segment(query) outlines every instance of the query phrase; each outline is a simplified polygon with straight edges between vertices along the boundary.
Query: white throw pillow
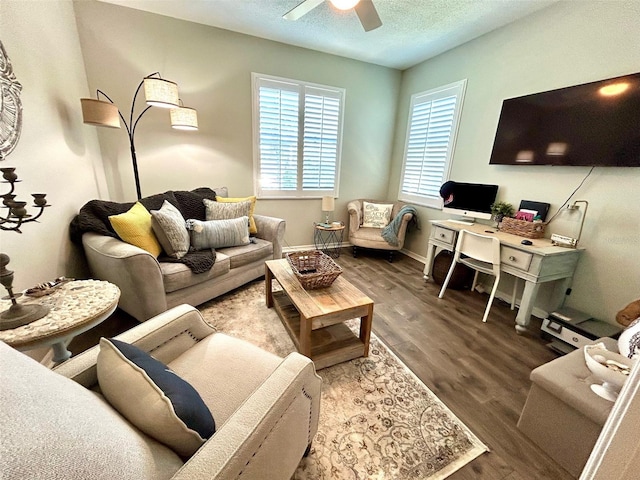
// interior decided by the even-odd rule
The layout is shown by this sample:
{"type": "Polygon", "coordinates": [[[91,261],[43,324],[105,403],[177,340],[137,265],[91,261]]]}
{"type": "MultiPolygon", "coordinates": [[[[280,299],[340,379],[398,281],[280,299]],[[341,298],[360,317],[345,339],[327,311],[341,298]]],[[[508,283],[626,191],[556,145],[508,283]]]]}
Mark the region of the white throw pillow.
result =
{"type": "Polygon", "coordinates": [[[389,224],[391,213],[393,208],[393,204],[382,204],[372,203],[364,201],[363,204],[363,220],[362,227],[377,228],[383,228],[389,224]]]}
{"type": "Polygon", "coordinates": [[[630,323],[628,327],[620,334],[618,341],[618,349],[620,354],[631,359],[640,359],[640,317],[630,323]]]}

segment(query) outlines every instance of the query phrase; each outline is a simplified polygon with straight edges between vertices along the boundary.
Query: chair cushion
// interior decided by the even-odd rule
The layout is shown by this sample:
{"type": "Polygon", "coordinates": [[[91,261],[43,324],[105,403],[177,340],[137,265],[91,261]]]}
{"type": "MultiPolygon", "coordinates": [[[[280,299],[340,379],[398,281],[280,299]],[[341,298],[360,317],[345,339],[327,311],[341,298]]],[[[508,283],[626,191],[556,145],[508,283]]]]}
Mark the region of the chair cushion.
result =
{"type": "Polygon", "coordinates": [[[98,382],[102,392],[110,403],[128,420],[150,436],[167,445],[183,457],[190,457],[215,431],[215,422],[209,410],[195,389],[163,364],[135,346],[114,339],[108,340],[102,337],[97,362],[98,382]]]}
{"type": "Polygon", "coordinates": [[[127,212],[121,214],[108,216],[109,220],[114,230],[122,240],[128,243],[139,247],[147,251],[156,257],[162,252],[162,248],[155,235],[152,228],[151,214],[140,202],[136,202],[127,212]]]}
{"type": "Polygon", "coordinates": [[[273,243],[269,241],[254,237],[249,245],[237,246],[221,249],[217,251],[218,254],[222,253],[230,257],[230,268],[232,269],[244,266],[260,260],[268,260],[273,258],[273,243]]]}
{"type": "Polygon", "coordinates": [[[249,215],[249,231],[251,234],[255,234],[258,232],[256,224],[253,216],[255,212],[256,200],[256,196],[252,196],[240,198],[227,198],[220,196],[216,196],[216,201],[221,202],[226,202],[230,203],[241,202],[249,200],[251,203],[249,215]]]}
{"type": "Polygon", "coordinates": [[[189,349],[169,364],[170,368],[196,388],[216,419],[219,425],[223,425],[237,409],[278,367],[283,359],[248,342],[224,334],[216,333],[205,338],[189,349]],[[230,384],[229,379],[234,379],[230,384]]]}
{"type": "Polygon", "coordinates": [[[188,252],[190,245],[190,237],[185,225],[185,220],[179,210],[169,202],[165,200],[160,210],[153,210],[150,212],[152,217],[152,228],[157,238],[163,249],[169,257],[180,259],[188,252]]]}
{"type": "Polygon", "coordinates": [[[229,247],[249,244],[249,240],[248,217],[242,216],[243,217],[223,220],[211,220],[202,222],[194,219],[190,219],[186,221],[187,228],[190,232],[191,246],[196,250],[229,247]]]}
{"type": "Polygon", "coordinates": [[[0,441],[0,470],[2,478],[21,479],[47,478],[52,479],[136,479],[147,478],[170,479],[184,462],[169,448],[144,434],[119,414],[100,396],[68,378],[46,368],[25,355],[0,342],[0,430],[2,437],[0,441]]]}
{"type": "Polygon", "coordinates": [[[362,227],[369,228],[382,228],[388,225],[390,221],[393,204],[380,204],[363,201],[363,220],[362,227]]]}
{"type": "Polygon", "coordinates": [[[159,263],[162,276],[165,293],[175,292],[181,289],[202,283],[211,279],[228,273],[230,269],[230,260],[228,256],[223,254],[219,249],[216,253],[216,260],[212,268],[206,272],[195,274],[185,265],[181,263],[163,262],[159,263]]]}

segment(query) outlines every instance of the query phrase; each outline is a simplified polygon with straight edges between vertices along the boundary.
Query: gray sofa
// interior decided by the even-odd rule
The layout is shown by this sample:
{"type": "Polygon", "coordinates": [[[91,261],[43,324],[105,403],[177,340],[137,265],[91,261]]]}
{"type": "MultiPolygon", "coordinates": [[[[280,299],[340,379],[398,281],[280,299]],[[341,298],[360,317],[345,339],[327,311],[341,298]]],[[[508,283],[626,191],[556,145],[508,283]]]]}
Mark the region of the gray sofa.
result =
{"type": "Polygon", "coordinates": [[[295,352],[283,359],[241,340],[217,333],[192,306],[183,305],[165,312],[115,338],[137,346],[165,364],[195,388],[215,419],[216,432],[188,458],[181,458],[168,446],[143,433],[117,412],[100,393],[96,367],[100,346],[92,348],[60,365],[51,371],[0,341],[0,376],[2,380],[0,426],[1,435],[0,476],[7,480],[35,478],[106,479],[290,479],[318,429],[321,383],[311,360],[295,352]]]}
{"type": "MultiPolygon", "coordinates": [[[[116,284],[121,290],[119,307],[142,322],[170,308],[184,303],[196,306],[236,288],[264,275],[264,260],[282,258],[282,248],[286,224],[283,219],[254,214],[258,232],[249,245],[216,249],[216,257],[213,268],[203,273],[195,273],[183,263],[160,261],[147,251],[122,241],[116,237],[93,232],[82,233],[82,244],[92,277],[116,284]]],[[[227,188],[215,189],[222,196],[227,196],[227,188]]]]}

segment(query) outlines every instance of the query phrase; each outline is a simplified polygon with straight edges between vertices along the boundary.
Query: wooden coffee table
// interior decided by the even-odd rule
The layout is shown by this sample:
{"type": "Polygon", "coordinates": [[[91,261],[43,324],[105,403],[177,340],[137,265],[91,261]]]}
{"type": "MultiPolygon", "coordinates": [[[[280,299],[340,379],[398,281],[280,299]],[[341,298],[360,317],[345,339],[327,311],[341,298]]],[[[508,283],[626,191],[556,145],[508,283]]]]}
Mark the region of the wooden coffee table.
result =
{"type": "Polygon", "coordinates": [[[318,369],[363,356],[368,356],[369,346],[373,315],[373,301],[341,276],[336,279],[330,287],[312,290],[305,290],[293,273],[287,259],[265,261],[265,291],[267,308],[275,307],[286,329],[300,353],[312,359],[318,369]],[[360,317],[359,338],[342,322],[360,317]],[[273,291],[271,282],[274,278],[282,287],[282,291],[273,291]]]}

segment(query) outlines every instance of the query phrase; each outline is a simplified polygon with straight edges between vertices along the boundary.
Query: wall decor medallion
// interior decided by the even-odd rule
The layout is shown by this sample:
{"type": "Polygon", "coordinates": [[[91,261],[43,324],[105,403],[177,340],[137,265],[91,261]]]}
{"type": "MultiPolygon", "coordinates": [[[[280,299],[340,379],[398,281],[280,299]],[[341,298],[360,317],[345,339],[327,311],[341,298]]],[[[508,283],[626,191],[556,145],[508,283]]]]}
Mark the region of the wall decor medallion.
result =
{"type": "Polygon", "coordinates": [[[0,160],[3,160],[16,146],[20,136],[22,125],[22,106],[20,98],[20,94],[22,87],[15,77],[12,66],[1,40],[0,43],[0,160]]]}

